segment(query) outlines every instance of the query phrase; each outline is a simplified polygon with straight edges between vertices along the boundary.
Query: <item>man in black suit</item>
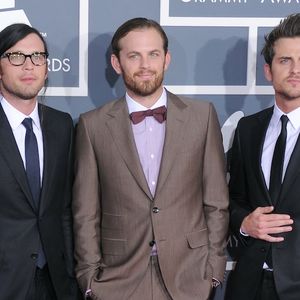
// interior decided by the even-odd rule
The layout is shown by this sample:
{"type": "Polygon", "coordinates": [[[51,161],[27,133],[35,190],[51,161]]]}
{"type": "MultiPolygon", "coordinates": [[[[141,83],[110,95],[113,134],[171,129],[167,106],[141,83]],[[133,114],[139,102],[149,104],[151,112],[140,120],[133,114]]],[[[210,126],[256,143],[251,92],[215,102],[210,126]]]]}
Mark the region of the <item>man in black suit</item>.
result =
{"type": "Polygon", "coordinates": [[[289,300],[300,300],[300,294],[300,141],[299,137],[300,127],[300,14],[295,14],[287,17],[265,37],[265,45],[262,51],[266,62],[264,66],[265,77],[272,83],[275,91],[275,102],[274,106],[253,115],[241,119],[236,130],[232,150],[232,155],[230,167],[231,228],[240,239],[241,247],[236,267],[232,273],[227,286],[227,300],[268,300],[272,299],[289,300]]]}
{"type": "Polygon", "coordinates": [[[35,29],[25,24],[15,24],[7,27],[0,33],[0,190],[0,300],[74,300],[80,297],[73,272],[72,227],[72,222],[70,206],[70,192],[71,180],[73,125],[71,117],[67,114],[37,103],[37,95],[44,85],[47,78],[47,60],[48,54],[46,44],[39,32],[35,29]]]}

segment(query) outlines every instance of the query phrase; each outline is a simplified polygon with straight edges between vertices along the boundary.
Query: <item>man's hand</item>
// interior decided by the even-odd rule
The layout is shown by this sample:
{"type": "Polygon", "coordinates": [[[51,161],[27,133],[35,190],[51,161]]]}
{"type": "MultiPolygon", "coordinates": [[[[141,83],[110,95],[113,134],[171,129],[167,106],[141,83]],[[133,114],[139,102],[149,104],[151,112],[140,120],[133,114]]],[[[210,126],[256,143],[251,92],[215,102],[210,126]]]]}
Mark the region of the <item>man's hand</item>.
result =
{"type": "Polygon", "coordinates": [[[270,234],[280,234],[280,233],[292,231],[292,227],[293,221],[288,214],[276,214],[272,213],[275,207],[271,206],[267,207],[258,207],[243,220],[241,227],[241,231],[250,236],[254,238],[261,239],[270,242],[282,242],[285,238],[278,236],[273,236],[270,234]]]}

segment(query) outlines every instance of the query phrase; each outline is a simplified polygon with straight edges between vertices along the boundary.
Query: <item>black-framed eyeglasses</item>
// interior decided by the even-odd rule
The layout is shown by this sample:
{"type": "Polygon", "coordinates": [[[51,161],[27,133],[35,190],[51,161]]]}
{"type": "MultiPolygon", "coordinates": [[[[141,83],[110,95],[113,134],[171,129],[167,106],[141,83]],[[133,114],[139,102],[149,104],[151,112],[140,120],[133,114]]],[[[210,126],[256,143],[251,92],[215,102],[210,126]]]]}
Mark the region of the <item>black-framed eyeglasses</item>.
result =
{"type": "Polygon", "coordinates": [[[30,58],[32,63],[36,66],[41,66],[45,64],[46,64],[47,60],[48,54],[47,52],[34,52],[31,54],[25,54],[21,52],[11,52],[9,53],[4,53],[0,58],[8,58],[9,62],[13,65],[16,66],[20,66],[24,64],[26,60],[27,56],[28,57],[30,58]]]}

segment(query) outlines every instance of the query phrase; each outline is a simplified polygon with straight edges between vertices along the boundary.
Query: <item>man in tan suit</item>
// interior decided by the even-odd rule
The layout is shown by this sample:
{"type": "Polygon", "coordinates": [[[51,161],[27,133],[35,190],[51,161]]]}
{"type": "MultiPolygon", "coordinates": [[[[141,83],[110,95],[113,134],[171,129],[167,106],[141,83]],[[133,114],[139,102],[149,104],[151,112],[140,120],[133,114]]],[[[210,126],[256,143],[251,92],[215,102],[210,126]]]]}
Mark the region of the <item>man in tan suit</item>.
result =
{"type": "Polygon", "coordinates": [[[126,88],[126,96],[80,116],[77,131],[73,210],[74,214],[75,252],[77,263],[77,278],[82,289],[90,299],[113,300],[184,300],[207,300],[213,287],[223,280],[226,258],[224,254],[228,222],[228,201],[223,148],[218,120],[212,104],[179,97],[170,93],[162,86],[163,76],[170,62],[167,37],[160,25],[154,21],[143,18],[135,18],[124,23],[113,35],[111,63],[116,72],[123,77],[126,88]]]}

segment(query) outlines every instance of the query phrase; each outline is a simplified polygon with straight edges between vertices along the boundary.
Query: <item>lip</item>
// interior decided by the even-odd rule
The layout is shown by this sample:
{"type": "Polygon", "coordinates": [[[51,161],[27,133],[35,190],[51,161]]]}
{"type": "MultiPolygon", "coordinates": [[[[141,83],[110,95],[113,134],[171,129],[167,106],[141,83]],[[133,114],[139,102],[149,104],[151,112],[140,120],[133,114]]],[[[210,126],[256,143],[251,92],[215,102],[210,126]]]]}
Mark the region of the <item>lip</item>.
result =
{"type": "Polygon", "coordinates": [[[22,76],[21,81],[27,83],[33,83],[31,82],[35,81],[35,77],[31,76],[26,76],[24,77],[23,78],[22,76]]]}
{"type": "Polygon", "coordinates": [[[147,72],[148,73],[140,73],[136,74],[136,76],[144,80],[146,80],[151,79],[154,75],[154,74],[152,71],[151,73],[147,72]]]}

